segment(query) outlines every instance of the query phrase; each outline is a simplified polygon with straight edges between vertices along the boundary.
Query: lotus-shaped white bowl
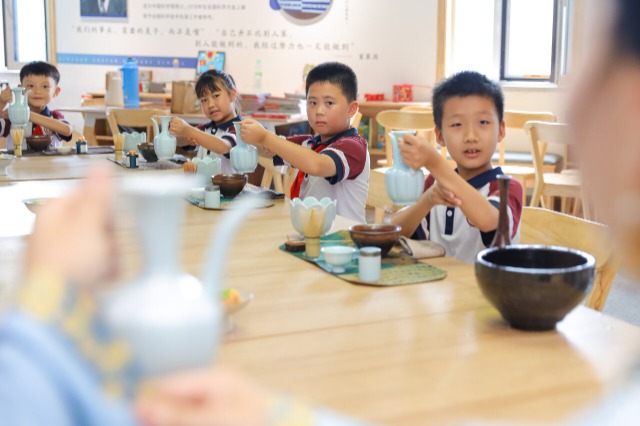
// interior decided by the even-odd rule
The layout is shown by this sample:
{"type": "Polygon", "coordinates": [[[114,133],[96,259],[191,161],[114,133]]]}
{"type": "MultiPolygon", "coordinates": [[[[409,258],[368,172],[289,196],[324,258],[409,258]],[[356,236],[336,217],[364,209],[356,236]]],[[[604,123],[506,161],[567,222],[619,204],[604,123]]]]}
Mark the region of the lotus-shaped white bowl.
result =
{"type": "Polygon", "coordinates": [[[332,227],[334,223],[336,215],[336,200],[325,197],[318,201],[315,197],[307,197],[303,199],[296,198],[292,200],[290,205],[292,225],[297,232],[302,235],[305,235],[303,221],[308,219],[312,210],[316,210],[316,214],[322,214],[324,211],[324,222],[321,230],[320,235],[326,234],[332,227]]]}

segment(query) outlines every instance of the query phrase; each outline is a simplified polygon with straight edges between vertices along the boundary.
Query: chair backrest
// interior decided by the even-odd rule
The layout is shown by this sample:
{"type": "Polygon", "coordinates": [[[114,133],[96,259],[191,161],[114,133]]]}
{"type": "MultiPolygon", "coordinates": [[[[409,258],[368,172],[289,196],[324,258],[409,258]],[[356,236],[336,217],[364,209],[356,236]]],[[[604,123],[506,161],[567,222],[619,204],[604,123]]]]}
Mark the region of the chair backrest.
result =
{"type": "Polygon", "coordinates": [[[408,105],[410,106],[405,106],[401,108],[400,107],[400,111],[404,111],[423,112],[427,112],[432,114],[433,110],[432,106],[428,105],[408,105]]]}
{"type": "Polygon", "coordinates": [[[258,162],[264,169],[263,175],[260,186],[266,189],[270,189],[273,185],[273,189],[278,192],[284,193],[286,198],[290,198],[290,191],[297,169],[285,165],[281,166],[274,166],[273,162],[273,158],[258,156],[258,162]]]}
{"type": "Polygon", "coordinates": [[[350,125],[357,130],[360,124],[362,117],[362,113],[358,111],[357,111],[355,115],[351,118],[350,125]]]}
{"type": "MultiPolygon", "coordinates": [[[[558,144],[567,146],[571,143],[568,137],[568,125],[564,123],[553,123],[538,121],[529,121],[524,124],[525,132],[529,134],[531,139],[531,148],[536,176],[536,180],[543,180],[544,170],[544,157],[546,153],[548,144],[558,144]]],[[[563,169],[566,168],[566,154],[564,160],[563,169]]]]}
{"type": "MultiPolygon", "coordinates": [[[[532,112],[512,110],[505,110],[503,118],[505,122],[505,126],[508,130],[510,129],[524,131],[525,123],[529,121],[556,122],[556,117],[552,113],[546,112],[532,112]]],[[[505,162],[506,142],[509,138],[509,131],[507,131],[507,136],[503,142],[499,144],[499,164],[504,166],[505,162]]]]}
{"type": "Polygon", "coordinates": [[[391,166],[393,163],[392,149],[389,135],[389,131],[394,130],[409,130],[424,131],[431,135],[435,126],[432,113],[411,111],[389,110],[379,112],[376,116],[376,122],[384,128],[385,142],[385,150],[387,162],[387,166],[391,166]]]}
{"type": "Polygon", "coordinates": [[[152,141],[154,136],[153,123],[151,117],[169,114],[165,110],[149,108],[137,109],[121,109],[115,108],[108,111],[107,119],[111,132],[114,136],[121,133],[120,127],[125,127],[138,129],[138,131],[143,128],[146,133],[148,142],[152,141]]]}
{"type": "Polygon", "coordinates": [[[598,223],[546,209],[534,207],[524,207],[522,213],[520,235],[520,244],[535,244],[563,246],[584,251],[594,256],[596,260],[596,273],[592,289],[586,300],[585,305],[601,311],[604,305],[619,265],[619,259],[614,253],[612,244],[608,240],[606,226],[598,223]]]}

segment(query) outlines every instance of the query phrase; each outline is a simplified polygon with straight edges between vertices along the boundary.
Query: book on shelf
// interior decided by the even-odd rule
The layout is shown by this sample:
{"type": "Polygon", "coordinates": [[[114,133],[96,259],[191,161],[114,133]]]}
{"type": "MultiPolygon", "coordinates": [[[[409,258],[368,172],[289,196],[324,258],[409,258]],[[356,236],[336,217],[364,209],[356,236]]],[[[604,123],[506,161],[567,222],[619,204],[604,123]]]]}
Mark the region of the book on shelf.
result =
{"type": "Polygon", "coordinates": [[[273,112],[266,111],[262,112],[254,112],[249,115],[255,119],[278,120],[305,120],[304,116],[298,112],[273,112]]]}

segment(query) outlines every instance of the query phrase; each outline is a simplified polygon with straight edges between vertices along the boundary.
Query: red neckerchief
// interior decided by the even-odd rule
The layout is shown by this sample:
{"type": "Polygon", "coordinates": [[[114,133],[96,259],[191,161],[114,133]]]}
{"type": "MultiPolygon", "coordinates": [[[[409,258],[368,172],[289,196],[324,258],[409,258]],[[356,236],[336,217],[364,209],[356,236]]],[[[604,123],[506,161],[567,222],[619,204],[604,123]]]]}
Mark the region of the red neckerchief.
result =
{"type": "MultiPolygon", "coordinates": [[[[290,199],[299,198],[302,183],[306,174],[306,173],[299,169],[291,186],[290,195],[290,199]]],[[[312,150],[318,153],[328,146],[325,144],[320,144],[312,150]]]]}

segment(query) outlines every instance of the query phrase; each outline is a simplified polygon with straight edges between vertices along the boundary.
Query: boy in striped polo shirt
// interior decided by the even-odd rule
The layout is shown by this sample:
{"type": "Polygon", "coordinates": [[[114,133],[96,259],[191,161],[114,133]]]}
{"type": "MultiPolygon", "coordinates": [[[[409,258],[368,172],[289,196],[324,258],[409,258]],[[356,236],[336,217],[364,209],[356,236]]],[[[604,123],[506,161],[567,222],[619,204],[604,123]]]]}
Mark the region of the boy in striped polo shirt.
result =
{"type": "MultiPolygon", "coordinates": [[[[503,120],[504,98],[500,87],[483,75],[476,72],[466,71],[454,75],[438,84],[433,92],[433,110],[437,143],[448,150],[457,167],[454,171],[445,159],[425,140],[406,135],[399,145],[405,163],[414,168],[426,167],[430,173],[425,182],[425,191],[417,203],[402,210],[393,218],[392,222],[401,225],[405,236],[417,239],[429,239],[444,246],[447,254],[468,263],[473,263],[478,253],[491,244],[498,222],[499,195],[497,178],[502,172],[500,168],[492,168],[491,159],[497,144],[505,137],[505,125],[503,120]]],[[[517,180],[512,179],[509,190],[508,209],[511,239],[516,244],[519,240],[519,226],[522,207],[522,186],[517,180]]]]}
{"type": "Polygon", "coordinates": [[[242,122],[241,138],[246,142],[261,146],[262,149],[275,154],[274,164],[281,165],[284,161],[299,170],[291,189],[291,198],[313,196],[317,198],[328,197],[337,201],[337,214],[365,223],[365,204],[367,199],[370,167],[367,141],[358,134],[357,129],[350,127],[350,119],[357,113],[357,78],[352,69],[343,63],[331,62],[321,64],[312,69],[306,78],[307,110],[308,120],[316,135],[302,135],[290,137],[285,140],[266,130],[256,120],[246,119],[242,122]]]}

